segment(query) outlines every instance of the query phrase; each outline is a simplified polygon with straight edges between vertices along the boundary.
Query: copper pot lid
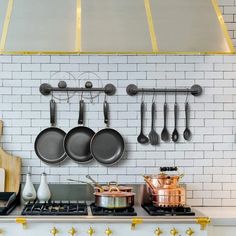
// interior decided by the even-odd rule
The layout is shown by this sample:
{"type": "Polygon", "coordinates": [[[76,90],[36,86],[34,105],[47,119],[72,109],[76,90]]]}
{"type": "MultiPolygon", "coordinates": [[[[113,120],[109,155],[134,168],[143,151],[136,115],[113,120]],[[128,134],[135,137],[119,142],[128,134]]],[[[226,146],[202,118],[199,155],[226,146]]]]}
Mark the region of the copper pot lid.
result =
{"type": "MultiPolygon", "coordinates": [[[[132,187],[128,186],[120,185],[116,182],[110,182],[106,185],[102,185],[103,190],[106,191],[110,191],[108,190],[112,187],[116,187],[119,188],[120,191],[132,191],[133,189],[132,187]]],[[[97,188],[96,186],[95,189],[99,190],[98,186],[97,188]]]]}
{"type": "Polygon", "coordinates": [[[130,192],[121,191],[118,187],[114,186],[112,187],[110,187],[108,191],[100,192],[95,192],[94,195],[97,196],[106,196],[110,197],[108,196],[113,197],[130,197],[136,195],[134,194],[136,193],[130,192]]]}

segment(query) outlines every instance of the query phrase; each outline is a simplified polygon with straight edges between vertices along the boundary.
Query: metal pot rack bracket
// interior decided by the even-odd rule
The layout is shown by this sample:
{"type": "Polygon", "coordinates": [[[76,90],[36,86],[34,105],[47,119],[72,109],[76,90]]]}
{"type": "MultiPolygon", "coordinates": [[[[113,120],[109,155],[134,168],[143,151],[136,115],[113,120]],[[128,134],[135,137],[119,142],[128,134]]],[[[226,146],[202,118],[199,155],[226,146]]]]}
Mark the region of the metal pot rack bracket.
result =
{"type": "Polygon", "coordinates": [[[58,87],[52,87],[50,84],[46,83],[41,84],[39,89],[41,94],[46,96],[51,94],[53,92],[67,92],[65,93],[72,92],[103,92],[107,95],[110,96],[114,95],[116,91],[116,87],[112,84],[107,84],[102,88],[94,88],[92,83],[91,81],[87,81],[85,84],[85,87],[67,87],[67,83],[65,81],[61,81],[58,83],[58,87]]]}
{"type": "Polygon", "coordinates": [[[195,84],[189,88],[175,88],[171,89],[163,88],[138,88],[137,85],[133,84],[131,84],[127,86],[126,91],[128,95],[133,96],[137,95],[139,93],[188,93],[193,95],[194,96],[200,96],[202,93],[202,87],[199,85],[195,84]]]}

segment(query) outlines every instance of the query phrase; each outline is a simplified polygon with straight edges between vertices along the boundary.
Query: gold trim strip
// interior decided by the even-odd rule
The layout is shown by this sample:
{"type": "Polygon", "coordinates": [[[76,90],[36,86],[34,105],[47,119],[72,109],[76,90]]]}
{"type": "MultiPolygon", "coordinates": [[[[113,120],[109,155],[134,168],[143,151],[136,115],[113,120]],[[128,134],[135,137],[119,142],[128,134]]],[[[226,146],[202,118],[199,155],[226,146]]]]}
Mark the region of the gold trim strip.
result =
{"type": "Polygon", "coordinates": [[[77,0],[77,4],[76,17],[76,37],[75,50],[78,52],[80,52],[81,48],[81,0],[77,0]]]}
{"type": "Polygon", "coordinates": [[[6,41],[8,30],[9,25],[11,16],[12,15],[12,11],[14,2],[14,0],[9,0],[6,12],[6,14],[3,26],[2,35],[0,43],[0,52],[4,51],[5,47],[6,41]]]}
{"type": "Polygon", "coordinates": [[[227,42],[229,48],[231,52],[235,52],[235,49],[231,39],[229,35],[227,27],[225,23],[219,7],[217,1],[218,0],[211,0],[213,6],[215,11],[220,24],[222,30],[227,42]]]}
{"type": "Polygon", "coordinates": [[[156,36],[154,28],[153,20],[151,12],[150,0],[144,0],[144,2],[146,13],[148,24],[149,30],[152,46],[153,52],[156,53],[159,51],[158,48],[156,36]]]}
{"type": "Polygon", "coordinates": [[[0,55],[87,55],[85,54],[90,55],[116,55],[231,55],[236,54],[235,52],[169,52],[171,51],[163,52],[159,52],[161,51],[155,52],[143,52],[139,51],[135,52],[88,52],[68,51],[3,51],[1,52],[0,50],[0,55]]]}

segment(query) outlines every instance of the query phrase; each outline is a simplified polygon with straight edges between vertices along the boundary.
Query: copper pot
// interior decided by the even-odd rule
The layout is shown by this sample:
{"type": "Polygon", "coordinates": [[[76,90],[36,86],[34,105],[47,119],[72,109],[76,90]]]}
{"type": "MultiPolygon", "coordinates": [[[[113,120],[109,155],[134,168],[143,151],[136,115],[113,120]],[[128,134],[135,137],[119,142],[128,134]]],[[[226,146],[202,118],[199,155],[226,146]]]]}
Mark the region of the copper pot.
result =
{"type": "Polygon", "coordinates": [[[161,169],[160,167],[161,173],[157,175],[154,175],[144,176],[144,179],[152,196],[152,200],[154,205],[157,206],[180,206],[185,205],[186,201],[186,191],[184,187],[180,186],[179,182],[180,178],[184,175],[176,174],[178,175],[171,175],[164,172],[169,171],[177,171],[177,167],[162,167],[161,169]]]}

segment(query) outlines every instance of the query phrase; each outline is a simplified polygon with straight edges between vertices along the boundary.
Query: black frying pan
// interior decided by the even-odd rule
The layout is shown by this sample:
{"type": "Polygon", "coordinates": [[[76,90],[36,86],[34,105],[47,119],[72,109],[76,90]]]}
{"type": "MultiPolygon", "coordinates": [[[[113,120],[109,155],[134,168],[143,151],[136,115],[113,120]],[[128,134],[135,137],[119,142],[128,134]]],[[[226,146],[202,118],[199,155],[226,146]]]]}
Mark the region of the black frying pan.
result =
{"type": "Polygon", "coordinates": [[[34,145],[34,148],[36,153],[39,158],[40,159],[46,163],[51,164],[53,164],[58,163],[66,159],[66,154],[63,145],[64,138],[66,134],[64,131],[56,127],[54,127],[55,123],[55,119],[56,105],[55,101],[52,98],[50,101],[50,119],[51,127],[47,128],[40,132],[36,138],[34,145]]]}
{"type": "Polygon", "coordinates": [[[90,146],[90,142],[95,133],[92,129],[89,128],[84,126],[84,119],[83,115],[84,109],[84,102],[82,99],[80,102],[79,120],[78,121],[79,126],[74,128],[67,133],[64,140],[64,148],[68,156],[73,160],[80,163],[90,162],[93,158],[92,154],[91,156],[90,146]]]}
{"type": "Polygon", "coordinates": [[[117,163],[122,157],[124,153],[125,147],[124,141],[123,138],[119,132],[113,129],[109,128],[108,127],[108,105],[107,101],[104,101],[104,123],[105,123],[107,127],[97,132],[93,137],[91,141],[90,147],[91,151],[92,154],[95,159],[102,164],[107,165],[111,165],[117,163]]]}

